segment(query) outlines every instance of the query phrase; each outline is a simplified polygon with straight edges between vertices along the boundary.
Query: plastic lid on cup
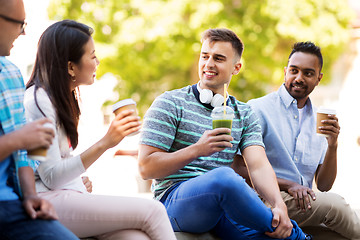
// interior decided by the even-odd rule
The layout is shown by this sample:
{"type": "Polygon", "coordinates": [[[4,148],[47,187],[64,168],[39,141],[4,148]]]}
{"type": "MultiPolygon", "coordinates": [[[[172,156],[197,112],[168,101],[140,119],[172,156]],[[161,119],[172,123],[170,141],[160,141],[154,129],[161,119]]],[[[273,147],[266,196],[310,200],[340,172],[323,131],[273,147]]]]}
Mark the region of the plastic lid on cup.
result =
{"type": "Polygon", "coordinates": [[[219,106],[221,107],[216,107],[212,110],[211,117],[214,118],[214,117],[219,118],[226,119],[230,119],[234,118],[234,111],[231,107],[227,106],[224,109],[224,106],[219,106]]]}
{"type": "Polygon", "coordinates": [[[336,110],[334,109],[323,107],[322,106],[317,109],[317,113],[328,114],[332,115],[336,115],[336,110]]]}
{"type": "Polygon", "coordinates": [[[118,110],[117,109],[127,105],[131,105],[132,104],[136,105],[136,102],[134,100],[130,99],[126,99],[122,100],[116,103],[112,106],[112,111],[118,110]]]}

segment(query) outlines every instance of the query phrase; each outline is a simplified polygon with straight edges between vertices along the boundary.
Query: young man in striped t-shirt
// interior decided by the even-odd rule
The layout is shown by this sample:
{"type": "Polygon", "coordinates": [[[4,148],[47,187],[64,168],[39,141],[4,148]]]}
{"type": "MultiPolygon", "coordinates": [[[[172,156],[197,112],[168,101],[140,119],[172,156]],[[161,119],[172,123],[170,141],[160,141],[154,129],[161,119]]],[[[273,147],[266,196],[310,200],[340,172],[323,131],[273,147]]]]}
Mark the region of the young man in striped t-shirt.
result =
{"type": "Polygon", "coordinates": [[[220,105],[223,100],[224,84],[229,84],[232,76],[239,73],[241,66],[240,60],[243,49],[243,45],[240,39],[232,31],[225,29],[211,29],[204,32],[199,63],[199,83],[194,85],[164,93],[156,99],[146,114],[140,143],[139,160],[139,168],[143,179],[156,179],[154,187],[155,197],[161,201],[166,207],[174,230],[198,233],[212,231],[223,239],[272,239],[269,237],[292,239],[312,239],[303,233],[296,223],[289,219],[285,205],[281,197],[274,172],[266,157],[262,141],[260,124],[248,105],[238,101],[232,96],[227,96],[227,103],[235,112],[231,134],[230,129],[222,128],[212,129],[212,120],[210,115],[214,106],[220,105]],[[243,178],[233,171],[231,165],[236,163],[240,157],[238,151],[246,159],[251,177],[255,188],[261,196],[272,204],[272,210],[266,207],[254,191],[248,186],[243,178]]]}

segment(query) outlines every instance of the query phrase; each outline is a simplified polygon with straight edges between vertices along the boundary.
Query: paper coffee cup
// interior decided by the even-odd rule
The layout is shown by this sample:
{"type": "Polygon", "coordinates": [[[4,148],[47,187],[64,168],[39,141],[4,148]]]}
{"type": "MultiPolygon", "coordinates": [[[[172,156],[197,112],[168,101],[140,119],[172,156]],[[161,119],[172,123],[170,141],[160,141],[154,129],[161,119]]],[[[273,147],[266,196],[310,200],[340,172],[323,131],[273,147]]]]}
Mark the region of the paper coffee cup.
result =
{"type": "MultiPolygon", "coordinates": [[[[134,100],[130,99],[125,99],[120,101],[119,101],[112,106],[112,109],[115,115],[118,115],[121,111],[128,110],[134,110],[134,112],[130,115],[134,116],[138,116],[137,112],[136,103],[134,100]]],[[[138,131],[133,133],[132,133],[127,136],[132,136],[137,134],[140,132],[138,131]]]]}
{"type": "Polygon", "coordinates": [[[134,113],[131,115],[137,116],[136,102],[134,100],[130,99],[125,99],[115,103],[112,107],[112,109],[115,115],[119,114],[121,111],[128,110],[134,110],[134,113]]]}
{"type": "Polygon", "coordinates": [[[28,153],[28,157],[31,159],[41,161],[45,161],[46,159],[47,153],[47,149],[45,148],[35,148],[37,149],[29,150],[28,153]]]}
{"type": "Polygon", "coordinates": [[[231,129],[232,127],[232,122],[234,117],[234,113],[233,109],[228,106],[227,105],[224,109],[224,106],[219,106],[221,107],[215,107],[212,112],[211,115],[212,119],[212,123],[213,129],[218,128],[227,128],[231,129]]]}
{"type": "MultiPolygon", "coordinates": [[[[31,159],[41,161],[45,161],[47,160],[46,155],[47,157],[47,148],[41,147],[38,148],[30,150],[28,150],[28,157],[31,159]]],[[[50,123],[46,123],[42,126],[49,128],[52,128],[53,130],[53,125],[50,123]]]]}
{"type": "Polygon", "coordinates": [[[322,133],[319,131],[319,127],[329,125],[321,122],[323,120],[329,119],[328,115],[336,115],[336,110],[328,108],[320,107],[317,111],[316,131],[317,134],[323,136],[327,136],[327,135],[322,133]]]}

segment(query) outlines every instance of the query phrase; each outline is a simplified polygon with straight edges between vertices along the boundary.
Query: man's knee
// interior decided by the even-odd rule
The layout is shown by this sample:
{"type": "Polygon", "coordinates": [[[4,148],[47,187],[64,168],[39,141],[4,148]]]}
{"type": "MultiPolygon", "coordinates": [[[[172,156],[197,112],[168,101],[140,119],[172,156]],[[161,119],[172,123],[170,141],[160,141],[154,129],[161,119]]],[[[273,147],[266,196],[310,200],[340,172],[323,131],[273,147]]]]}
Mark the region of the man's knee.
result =
{"type": "Polygon", "coordinates": [[[311,204],[315,207],[318,207],[322,209],[324,211],[329,211],[332,209],[336,210],[340,210],[346,207],[348,207],[348,205],[343,197],[335,193],[327,192],[317,192],[316,195],[316,200],[311,204]]]}
{"type": "Polygon", "coordinates": [[[214,169],[212,174],[213,174],[209,180],[208,185],[210,189],[215,189],[219,191],[224,191],[224,192],[228,191],[232,191],[234,190],[234,186],[241,187],[243,184],[243,186],[247,186],[245,179],[244,179],[235,172],[232,168],[228,167],[219,167],[221,168],[214,169]]]}

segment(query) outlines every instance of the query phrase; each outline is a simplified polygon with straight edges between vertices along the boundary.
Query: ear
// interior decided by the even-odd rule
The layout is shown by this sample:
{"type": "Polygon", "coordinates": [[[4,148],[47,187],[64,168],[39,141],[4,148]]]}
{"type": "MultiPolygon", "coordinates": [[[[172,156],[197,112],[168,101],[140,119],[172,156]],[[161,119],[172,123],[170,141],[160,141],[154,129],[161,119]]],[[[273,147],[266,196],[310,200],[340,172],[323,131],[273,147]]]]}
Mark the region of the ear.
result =
{"type": "Polygon", "coordinates": [[[318,77],[318,81],[316,85],[317,86],[320,82],[323,76],[323,73],[320,73],[318,77]]]}
{"type": "Polygon", "coordinates": [[[284,67],[284,81],[286,81],[286,77],[287,67],[284,67]]]}
{"type": "Polygon", "coordinates": [[[74,64],[70,61],[68,61],[68,72],[70,76],[74,77],[75,75],[74,68],[74,64]]]}
{"type": "Polygon", "coordinates": [[[234,69],[232,73],[232,75],[237,75],[239,72],[242,66],[243,65],[239,62],[235,64],[234,69]]]}

